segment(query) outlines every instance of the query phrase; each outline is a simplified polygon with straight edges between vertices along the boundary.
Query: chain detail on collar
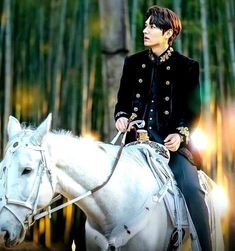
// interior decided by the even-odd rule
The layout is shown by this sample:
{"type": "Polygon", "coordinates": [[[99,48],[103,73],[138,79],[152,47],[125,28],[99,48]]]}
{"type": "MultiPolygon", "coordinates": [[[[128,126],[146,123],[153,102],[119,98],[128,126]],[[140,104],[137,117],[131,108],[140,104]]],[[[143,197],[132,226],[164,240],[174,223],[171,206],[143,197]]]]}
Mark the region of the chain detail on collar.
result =
{"type": "Polygon", "coordinates": [[[160,57],[160,62],[164,62],[169,59],[172,55],[172,52],[175,50],[171,47],[169,47],[166,52],[163,53],[160,57]]]}
{"type": "Polygon", "coordinates": [[[150,59],[152,62],[156,62],[157,64],[162,63],[168,60],[173,54],[174,49],[171,47],[169,47],[166,51],[162,53],[159,57],[154,54],[150,48],[148,54],[148,55],[150,59]]]}

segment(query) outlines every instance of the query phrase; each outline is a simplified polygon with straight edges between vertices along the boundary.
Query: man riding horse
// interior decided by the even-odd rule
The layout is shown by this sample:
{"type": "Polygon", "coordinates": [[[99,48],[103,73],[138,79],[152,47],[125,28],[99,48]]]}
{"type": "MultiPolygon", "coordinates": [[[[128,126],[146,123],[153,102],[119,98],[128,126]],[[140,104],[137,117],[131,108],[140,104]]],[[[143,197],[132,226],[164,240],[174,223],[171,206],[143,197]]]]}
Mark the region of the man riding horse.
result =
{"type": "MultiPolygon", "coordinates": [[[[156,6],[152,6],[147,10],[146,17],[145,26],[143,30],[144,39],[144,43],[149,49],[130,56],[125,59],[115,111],[116,128],[123,132],[127,129],[128,119],[133,112],[137,115],[137,119],[143,119],[147,123],[145,128],[148,132],[150,140],[160,143],[165,145],[170,152],[170,160],[169,165],[174,175],[180,189],[184,196],[199,238],[200,244],[203,251],[208,251],[212,250],[207,208],[204,199],[204,195],[200,187],[197,170],[195,163],[195,159],[190,148],[189,136],[191,131],[195,128],[200,114],[199,66],[198,62],[175,51],[172,47],[172,43],[181,31],[181,23],[177,15],[169,9],[156,6]]],[[[131,130],[127,137],[127,141],[135,141],[135,130],[131,130]]]]}

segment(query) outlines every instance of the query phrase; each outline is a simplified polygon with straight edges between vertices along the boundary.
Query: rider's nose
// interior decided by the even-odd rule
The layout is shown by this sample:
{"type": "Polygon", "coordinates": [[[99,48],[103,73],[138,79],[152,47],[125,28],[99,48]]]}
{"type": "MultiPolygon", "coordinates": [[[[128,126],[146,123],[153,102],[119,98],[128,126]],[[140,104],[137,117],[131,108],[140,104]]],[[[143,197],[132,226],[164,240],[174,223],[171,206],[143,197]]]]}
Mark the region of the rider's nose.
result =
{"type": "Polygon", "coordinates": [[[144,33],[142,34],[147,34],[149,32],[149,28],[147,26],[145,27],[144,28],[142,32],[144,33]]]}

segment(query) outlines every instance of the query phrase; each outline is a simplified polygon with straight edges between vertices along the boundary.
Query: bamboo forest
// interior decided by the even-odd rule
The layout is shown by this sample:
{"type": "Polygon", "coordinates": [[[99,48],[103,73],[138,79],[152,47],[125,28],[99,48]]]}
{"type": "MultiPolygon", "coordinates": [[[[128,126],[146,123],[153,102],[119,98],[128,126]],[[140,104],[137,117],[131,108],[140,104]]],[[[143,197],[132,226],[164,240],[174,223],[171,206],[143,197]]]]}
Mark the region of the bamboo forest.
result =
{"type": "MultiPolygon", "coordinates": [[[[2,158],[8,139],[7,130],[9,115],[13,116],[26,125],[38,126],[52,112],[52,128],[66,130],[78,136],[88,135],[108,144],[117,133],[113,116],[124,60],[126,56],[145,49],[143,42],[143,29],[145,21],[145,13],[149,6],[156,4],[172,9],[181,18],[183,31],[173,44],[174,49],[185,55],[198,61],[200,65],[200,79],[202,103],[202,112],[195,141],[202,156],[203,170],[220,186],[227,199],[224,203],[218,194],[218,200],[225,205],[225,214],[222,219],[222,229],[226,251],[235,250],[235,184],[235,19],[235,0],[230,0],[56,0],[0,0],[0,157],[2,158]]],[[[71,205],[47,217],[40,219],[27,232],[25,241],[16,249],[8,250],[23,250],[84,251],[84,229],[85,215],[78,207],[71,205]]],[[[60,204],[66,198],[62,198],[54,204],[60,204]]],[[[6,250],[1,245],[0,250],[6,250]]]]}

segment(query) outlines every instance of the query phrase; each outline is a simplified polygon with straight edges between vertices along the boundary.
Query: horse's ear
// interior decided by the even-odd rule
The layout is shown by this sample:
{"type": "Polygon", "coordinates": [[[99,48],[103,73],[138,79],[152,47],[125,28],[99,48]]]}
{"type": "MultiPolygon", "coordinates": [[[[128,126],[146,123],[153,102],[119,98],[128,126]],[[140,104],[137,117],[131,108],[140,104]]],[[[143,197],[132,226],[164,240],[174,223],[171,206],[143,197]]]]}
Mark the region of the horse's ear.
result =
{"type": "Polygon", "coordinates": [[[16,118],[10,115],[9,117],[8,126],[7,130],[9,139],[12,139],[16,134],[22,130],[20,123],[16,118]]]}
{"type": "Polygon", "coordinates": [[[50,113],[47,117],[39,126],[31,137],[31,143],[33,143],[35,145],[41,145],[43,138],[49,131],[51,127],[52,114],[50,113]]]}

